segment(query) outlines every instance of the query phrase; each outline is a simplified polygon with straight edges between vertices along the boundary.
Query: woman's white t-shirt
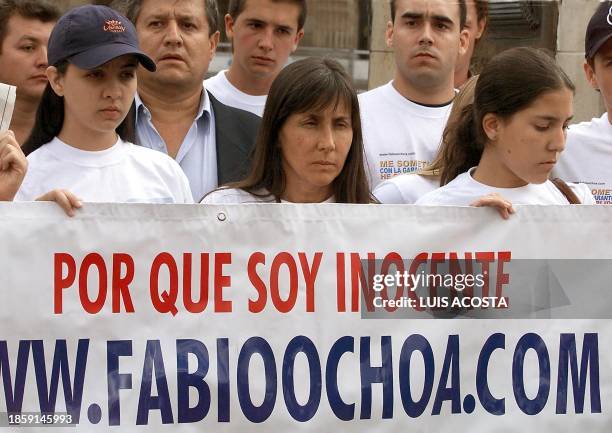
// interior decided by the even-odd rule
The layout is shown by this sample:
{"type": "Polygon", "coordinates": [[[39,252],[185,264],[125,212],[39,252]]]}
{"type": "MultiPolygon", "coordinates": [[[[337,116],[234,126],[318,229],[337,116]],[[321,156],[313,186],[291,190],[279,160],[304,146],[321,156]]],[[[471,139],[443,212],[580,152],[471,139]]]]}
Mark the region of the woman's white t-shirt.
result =
{"type": "Polygon", "coordinates": [[[440,187],[440,178],[432,176],[425,176],[418,174],[406,174],[397,176],[383,182],[376,187],[373,192],[374,196],[383,204],[413,204],[422,196],[440,187]]]}
{"type": "MultiPolygon", "coordinates": [[[[206,195],[201,202],[203,204],[245,204],[268,203],[277,203],[276,198],[264,189],[259,190],[255,195],[242,189],[236,188],[220,188],[206,195]]],[[[335,198],[334,195],[321,203],[335,203],[335,198]]],[[[280,203],[292,203],[282,199],[280,203]]]]}
{"type": "MultiPolygon", "coordinates": [[[[497,193],[514,204],[521,205],[558,205],[569,204],[569,202],[560,190],[549,180],[541,184],[529,184],[523,187],[511,188],[499,188],[486,185],[475,180],[472,176],[473,168],[467,172],[462,174],[446,185],[426,194],[417,201],[416,205],[443,205],[468,206],[481,197],[493,193],[497,193]]],[[[582,204],[595,204],[595,201],[588,187],[583,184],[568,184],[582,204]]]]}
{"type": "Polygon", "coordinates": [[[188,180],[179,165],[168,155],[118,139],[111,148],[101,151],[85,151],[66,144],[56,137],[50,142],[42,146],[28,156],[28,171],[15,200],[20,201],[31,201],[54,189],[66,189],[85,202],[126,202],[149,203],[193,203],[188,180]]]}

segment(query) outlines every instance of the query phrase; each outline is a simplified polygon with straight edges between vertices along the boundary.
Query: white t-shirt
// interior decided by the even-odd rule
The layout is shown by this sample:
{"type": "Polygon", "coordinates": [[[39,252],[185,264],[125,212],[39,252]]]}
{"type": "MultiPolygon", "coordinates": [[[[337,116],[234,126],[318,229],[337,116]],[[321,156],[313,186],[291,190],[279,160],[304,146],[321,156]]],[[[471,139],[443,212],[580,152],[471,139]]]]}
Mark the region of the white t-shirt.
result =
{"type": "MultiPolygon", "coordinates": [[[[203,198],[201,202],[203,204],[244,204],[267,203],[276,203],[275,197],[271,195],[264,189],[258,191],[258,195],[255,195],[241,189],[233,188],[220,188],[210,193],[203,198]]],[[[323,203],[335,203],[335,199],[333,196],[322,202],[323,203]]],[[[281,200],[281,203],[292,203],[285,200],[281,200]]]]}
{"type": "Polygon", "coordinates": [[[566,147],[553,171],[553,176],[558,177],[568,182],[578,182],[586,184],[591,190],[598,204],[612,204],[612,126],[609,122],[607,112],[599,118],[595,118],[590,121],[572,125],[568,128],[566,147]]]}
{"type": "Polygon", "coordinates": [[[218,74],[204,81],[204,85],[206,89],[212,93],[214,97],[224,104],[233,107],[248,111],[258,116],[262,117],[267,97],[267,95],[256,96],[247,94],[243,92],[230,83],[226,76],[227,70],[221,70],[218,74]]]}
{"type": "Polygon", "coordinates": [[[413,173],[422,169],[432,161],[439,147],[452,104],[439,107],[430,107],[417,104],[403,97],[390,83],[359,95],[364,143],[370,181],[372,189],[385,180],[400,174],[413,173]]]}
{"type": "Polygon", "coordinates": [[[50,142],[42,146],[28,156],[28,171],[15,200],[20,201],[32,201],[51,190],[60,188],[68,190],[85,202],[128,202],[151,203],[193,203],[188,180],[178,164],[168,155],[118,139],[115,145],[108,149],[96,152],[80,150],[63,142],[56,137],[50,142]]]}
{"type": "MultiPolygon", "coordinates": [[[[570,204],[561,191],[549,180],[541,184],[529,184],[523,187],[511,188],[499,188],[486,185],[475,180],[471,174],[474,168],[462,174],[446,185],[426,194],[417,201],[416,205],[439,205],[468,206],[481,197],[491,193],[497,193],[514,204],[519,205],[561,205],[570,204]]],[[[596,204],[587,186],[583,184],[568,184],[583,204],[596,204]]]]}
{"type": "Polygon", "coordinates": [[[417,174],[406,174],[397,176],[380,183],[373,191],[374,196],[383,204],[413,204],[423,195],[440,187],[440,181],[439,177],[429,176],[425,176],[417,174]]]}

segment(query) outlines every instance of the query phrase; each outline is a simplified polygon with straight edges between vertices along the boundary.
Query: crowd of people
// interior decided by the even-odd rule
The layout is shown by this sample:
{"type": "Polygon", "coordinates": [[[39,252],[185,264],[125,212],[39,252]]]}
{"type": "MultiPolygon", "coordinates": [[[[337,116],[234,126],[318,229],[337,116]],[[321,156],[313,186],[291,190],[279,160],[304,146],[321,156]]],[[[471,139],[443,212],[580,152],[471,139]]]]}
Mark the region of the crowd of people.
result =
{"type": "Polygon", "coordinates": [[[54,200],[71,215],[86,202],[205,203],[383,203],[492,206],[506,218],[514,211],[513,204],[581,204],[612,203],[612,172],[607,171],[612,149],[612,24],[612,1],[603,1],[593,15],[585,32],[585,77],[602,96],[608,112],[593,121],[572,125],[574,85],[554,59],[543,51],[526,47],[505,50],[488,61],[478,76],[473,76],[469,65],[476,45],[486,32],[488,13],[486,0],[390,0],[391,18],[386,29],[386,44],[394,52],[395,68],[392,82],[358,95],[345,69],[334,59],[312,57],[286,64],[303,37],[307,11],[307,0],[232,0],[222,22],[216,0],[115,0],[110,6],[84,5],[62,15],[48,0],[0,0],[0,81],[17,86],[17,97],[10,130],[0,133],[0,200],[54,200]],[[219,42],[221,24],[232,43],[233,58],[230,67],[205,80],[210,63],[219,42]]]}

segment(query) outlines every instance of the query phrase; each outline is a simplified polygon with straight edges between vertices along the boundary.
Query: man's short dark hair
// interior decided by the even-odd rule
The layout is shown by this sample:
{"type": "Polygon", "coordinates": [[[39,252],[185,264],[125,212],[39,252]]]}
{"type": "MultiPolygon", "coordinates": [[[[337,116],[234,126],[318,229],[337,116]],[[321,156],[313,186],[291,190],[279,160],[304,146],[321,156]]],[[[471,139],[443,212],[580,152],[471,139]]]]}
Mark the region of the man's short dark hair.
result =
{"type": "Polygon", "coordinates": [[[474,0],[475,5],[477,14],[477,19],[479,22],[483,20],[488,19],[489,8],[488,4],[489,0],[474,0]]]}
{"type": "MultiPolygon", "coordinates": [[[[454,0],[459,4],[460,18],[460,29],[464,29],[467,17],[467,11],[466,0],[454,0]]],[[[396,13],[396,0],[390,0],[391,14],[391,21],[394,22],[396,13]]]]}
{"type": "MultiPolygon", "coordinates": [[[[307,15],[307,9],[306,0],[271,0],[274,2],[279,2],[292,3],[298,5],[300,9],[300,13],[298,17],[298,31],[304,27],[307,15]]],[[[232,18],[235,21],[239,15],[243,12],[247,0],[230,0],[228,9],[228,13],[232,18]]]]}
{"type": "Polygon", "coordinates": [[[62,14],[58,7],[49,1],[45,0],[0,0],[0,53],[5,38],[7,34],[9,20],[12,16],[17,15],[29,19],[35,19],[45,23],[57,21],[62,14]]]}
{"type": "MultiPolygon", "coordinates": [[[[110,6],[124,15],[135,25],[139,15],[142,4],[144,0],[113,0],[110,6]]],[[[219,15],[217,1],[215,0],[202,0],[204,4],[206,17],[209,30],[209,36],[219,30],[219,15]]]]}

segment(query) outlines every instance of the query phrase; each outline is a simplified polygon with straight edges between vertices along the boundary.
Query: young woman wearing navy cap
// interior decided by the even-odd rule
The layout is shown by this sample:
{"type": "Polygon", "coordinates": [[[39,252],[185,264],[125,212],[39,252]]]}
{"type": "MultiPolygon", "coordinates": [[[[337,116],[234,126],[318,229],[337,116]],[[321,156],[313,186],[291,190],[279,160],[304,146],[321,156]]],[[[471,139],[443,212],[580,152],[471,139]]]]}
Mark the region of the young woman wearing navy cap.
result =
{"type": "Polygon", "coordinates": [[[42,98],[34,128],[23,148],[28,157],[29,169],[15,200],[32,200],[50,190],[59,190],[53,198],[66,208],[80,204],[76,197],[87,202],[128,202],[189,203],[193,201],[187,179],[176,162],[163,153],[137,146],[123,140],[132,121],[126,120],[136,92],[136,70],[139,64],[151,71],[155,70],[155,63],[140,51],[135,30],[129,20],[108,7],[87,5],[69,11],[58,21],[49,39],[48,56],[50,67],[46,70],[49,81],[42,98]]]}

